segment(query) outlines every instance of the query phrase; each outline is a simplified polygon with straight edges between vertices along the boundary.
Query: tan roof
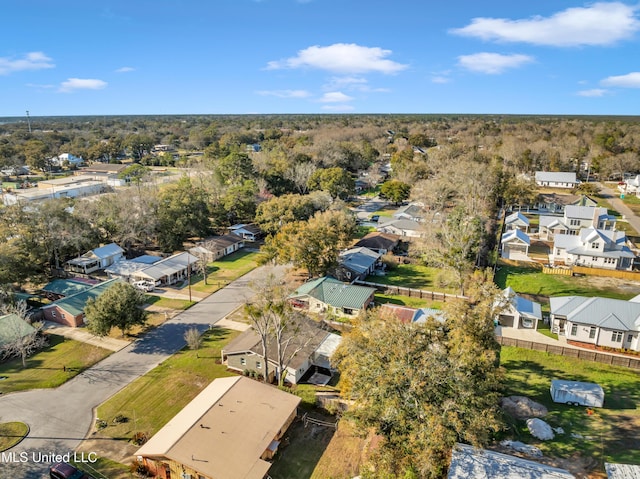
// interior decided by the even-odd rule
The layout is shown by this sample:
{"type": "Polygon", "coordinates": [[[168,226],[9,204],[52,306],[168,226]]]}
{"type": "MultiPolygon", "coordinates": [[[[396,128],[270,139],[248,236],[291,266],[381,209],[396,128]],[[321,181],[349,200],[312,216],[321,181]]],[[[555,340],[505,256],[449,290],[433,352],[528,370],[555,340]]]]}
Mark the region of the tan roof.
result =
{"type": "Polygon", "coordinates": [[[154,458],[167,458],[189,467],[208,477],[231,479],[262,479],[271,465],[260,458],[300,402],[300,398],[263,383],[244,377],[229,377],[215,380],[144,445],[137,451],[135,455],[154,458]]]}

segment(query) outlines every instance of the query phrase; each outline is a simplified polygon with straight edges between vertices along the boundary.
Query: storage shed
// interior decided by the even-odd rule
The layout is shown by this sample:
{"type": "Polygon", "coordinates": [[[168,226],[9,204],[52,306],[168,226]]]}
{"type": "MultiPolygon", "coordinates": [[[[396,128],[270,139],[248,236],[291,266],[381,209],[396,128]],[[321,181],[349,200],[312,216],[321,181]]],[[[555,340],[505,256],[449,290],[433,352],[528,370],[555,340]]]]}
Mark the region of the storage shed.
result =
{"type": "Polygon", "coordinates": [[[600,385],[593,383],[563,380],[552,380],[550,390],[551,396],[554,402],[572,405],[577,405],[593,407],[602,407],[604,402],[604,391],[600,385]]]}

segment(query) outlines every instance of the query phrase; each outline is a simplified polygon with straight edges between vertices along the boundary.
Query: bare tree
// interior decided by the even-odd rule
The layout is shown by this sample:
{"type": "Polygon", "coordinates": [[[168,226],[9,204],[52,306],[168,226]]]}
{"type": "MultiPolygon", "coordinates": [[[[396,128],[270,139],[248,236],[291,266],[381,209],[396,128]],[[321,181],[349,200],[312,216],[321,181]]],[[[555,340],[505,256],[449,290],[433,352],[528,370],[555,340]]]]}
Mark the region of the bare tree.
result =
{"type": "Polygon", "coordinates": [[[202,345],[203,340],[201,335],[197,328],[193,327],[188,329],[184,334],[184,338],[186,342],[189,349],[196,351],[196,358],[199,358],[198,351],[202,345]]]}
{"type": "Polygon", "coordinates": [[[26,359],[32,354],[46,345],[46,338],[40,333],[44,324],[40,322],[30,323],[25,301],[20,301],[15,304],[3,304],[1,310],[5,324],[5,340],[4,344],[0,345],[0,354],[4,357],[9,357],[20,356],[23,368],[26,368],[26,359]]]}

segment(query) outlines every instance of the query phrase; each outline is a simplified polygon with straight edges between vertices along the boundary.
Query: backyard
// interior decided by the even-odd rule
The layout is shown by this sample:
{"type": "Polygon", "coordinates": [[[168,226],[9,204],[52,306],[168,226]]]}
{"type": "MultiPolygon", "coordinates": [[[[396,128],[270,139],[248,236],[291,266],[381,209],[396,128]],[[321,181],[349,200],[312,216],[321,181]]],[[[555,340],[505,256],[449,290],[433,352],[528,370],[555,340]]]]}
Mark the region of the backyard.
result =
{"type": "Polygon", "coordinates": [[[399,263],[393,268],[387,271],[385,276],[368,276],[365,281],[388,285],[400,286],[406,288],[418,289],[456,294],[459,292],[455,287],[439,285],[440,280],[447,276],[441,269],[430,267],[421,264],[407,263],[409,264],[399,263]]]}

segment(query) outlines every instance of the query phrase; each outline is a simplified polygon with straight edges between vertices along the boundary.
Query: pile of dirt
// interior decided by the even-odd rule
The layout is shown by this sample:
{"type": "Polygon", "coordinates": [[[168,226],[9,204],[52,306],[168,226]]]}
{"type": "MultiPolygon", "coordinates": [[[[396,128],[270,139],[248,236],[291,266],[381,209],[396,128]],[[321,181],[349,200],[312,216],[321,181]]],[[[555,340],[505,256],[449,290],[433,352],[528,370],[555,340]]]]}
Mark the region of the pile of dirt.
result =
{"type": "Polygon", "coordinates": [[[548,412],[547,408],[543,405],[534,401],[527,397],[521,396],[509,396],[501,399],[501,407],[506,413],[517,419],[525,420],[531,418],[538,418],[546,416],[548,412]]]}

